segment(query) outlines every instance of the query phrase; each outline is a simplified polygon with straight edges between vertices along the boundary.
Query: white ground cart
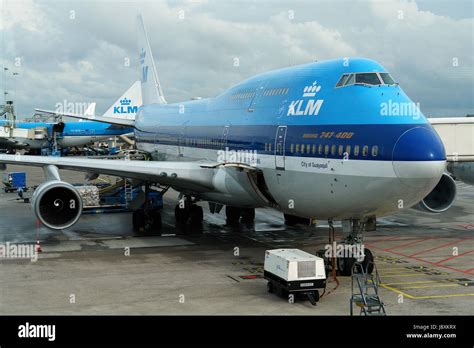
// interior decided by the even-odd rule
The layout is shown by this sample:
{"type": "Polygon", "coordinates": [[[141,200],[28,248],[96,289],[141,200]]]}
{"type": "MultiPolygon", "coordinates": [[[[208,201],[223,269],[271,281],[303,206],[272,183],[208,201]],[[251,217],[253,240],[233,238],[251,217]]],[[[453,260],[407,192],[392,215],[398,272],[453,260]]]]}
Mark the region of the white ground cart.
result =
{"type": "Polygon", "coordinates": [[[319,289],[325,289],[326,285],[326,278],[324,260],[321,258],[298,249],[276,249],[265,251],[264,272],[264,278],[268,280],[267,286],[270,293],[274,292],[279,295],[287,298],[291,293],[295,296],[306,296],[314,306],[319,299],[319,289]]]}

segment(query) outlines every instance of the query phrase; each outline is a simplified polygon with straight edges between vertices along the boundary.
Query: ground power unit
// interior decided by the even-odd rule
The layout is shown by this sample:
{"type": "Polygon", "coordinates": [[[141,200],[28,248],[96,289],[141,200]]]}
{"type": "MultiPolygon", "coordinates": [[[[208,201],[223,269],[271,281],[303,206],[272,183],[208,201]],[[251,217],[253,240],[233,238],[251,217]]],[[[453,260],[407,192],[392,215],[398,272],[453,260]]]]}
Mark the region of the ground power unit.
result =
{"type": "Polygon", "coordinates": [[[288,298],[290,294],[294,295],[294,300],[298,297],[306,297],[314,306],[319,299],[319,289],[325,289],[326,285],[326,278],[324,260],[321,258],[298,249],[276,249],[265,251],[264,272],[264,278],[268,281],[267,286],[268,292],[277,294],[286,298],[288,298]]]}

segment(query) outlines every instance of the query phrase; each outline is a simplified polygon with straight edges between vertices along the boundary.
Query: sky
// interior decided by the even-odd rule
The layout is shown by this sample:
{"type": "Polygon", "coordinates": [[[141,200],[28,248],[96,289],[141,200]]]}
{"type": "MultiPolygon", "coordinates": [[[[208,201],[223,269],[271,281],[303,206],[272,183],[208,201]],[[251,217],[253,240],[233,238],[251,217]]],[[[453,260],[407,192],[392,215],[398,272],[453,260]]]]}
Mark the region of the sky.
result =
{"type": "Polygon", "coordinates": [[[232,0],[118,1],[0,0],[0,91],[8,91],[8,99],[14,99],[18,118],[31,117],[35,108],[54,109],[58,103],[75,105],[97,102],[96,113],[101,115],[139,77],[137,43],[136,15],[142,12],[165,96],[168,102],[179,102],[195,97],[211,97],[253,75],[277,68],[340,57],[365,57],[377,60],[386,68],[414,102],[419,103],[425,116],[462,116],[474,113],[474,33],[473,0],[434,0],[400,1],[393,0],[271,1],[232,0]]]}

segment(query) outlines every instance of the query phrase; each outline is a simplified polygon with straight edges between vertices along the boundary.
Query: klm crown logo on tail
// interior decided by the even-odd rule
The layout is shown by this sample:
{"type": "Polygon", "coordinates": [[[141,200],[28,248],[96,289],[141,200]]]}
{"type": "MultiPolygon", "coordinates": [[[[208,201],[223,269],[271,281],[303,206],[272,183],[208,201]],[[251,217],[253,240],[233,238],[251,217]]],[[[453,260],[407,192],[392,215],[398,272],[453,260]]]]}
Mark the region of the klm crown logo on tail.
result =
{"type": "Polygon", "coordinates": [[[132,106],[131,103],[131,99],[127,99],[126,97],[124,98],[119,100],[120,106],[114,106],[113,111],[114,114],[127,114],[136,113],[138,110],[138,106],[132,106]]]}
{"type": "Polygon", "coordinates": [[[311,84],[313,85],[305,86],[303,90],[302,99],[294,100],[289,104],[287,116],[303,116],[312,115],[317,116],[324,101],[323,99],[314,100],[316,99],[305,99],[308,98],[315,98],[317,93],[321,90],[321,86],[317,86],[317,81],[315,81],[311,84]]]}

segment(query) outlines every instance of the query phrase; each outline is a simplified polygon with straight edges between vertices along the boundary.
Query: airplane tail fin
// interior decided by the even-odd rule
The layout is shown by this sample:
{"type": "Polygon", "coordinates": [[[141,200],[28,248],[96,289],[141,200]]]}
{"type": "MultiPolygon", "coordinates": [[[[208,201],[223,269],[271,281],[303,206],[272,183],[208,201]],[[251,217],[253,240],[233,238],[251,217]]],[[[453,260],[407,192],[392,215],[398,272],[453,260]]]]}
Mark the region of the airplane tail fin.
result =
{"type": "MultiPolygon", "coordinates": [[[[92,102],[91,104],[90,102],[86,110],[84,111],[84,115],[89,116],[91,116],[95,115],[96,102],[92,102]]],[[[79,119],[79,122],[83,122],[84,121],[83,119],[79,119]]]]}
{"type": "Polygon", "coordinates": [[[151,104],[155,103],[162,104],[166,103],[156,69],[145,26],[142,15],[140,14],[137,19],[138,25],[138,44],[141,74],[141,82],[143,97],[143,104],[151,104]]]}
{"type": "Polygon", "coordinates": [[[95,114],[96,103],[94,101],[93,103],[89,103],[89,104],[87,108],[84,113],[84,115],[86,115],[90,116],[95,114]]]}
{"type": "Polygon", "coordinates": [[[121,119],[134,120],[139,107],[142,105],[142,96],[141,85],[140,81],[136,81],[123,95],[119,97],[109,109],[105,112],[103,116],[117,118],[121,119]]]}

